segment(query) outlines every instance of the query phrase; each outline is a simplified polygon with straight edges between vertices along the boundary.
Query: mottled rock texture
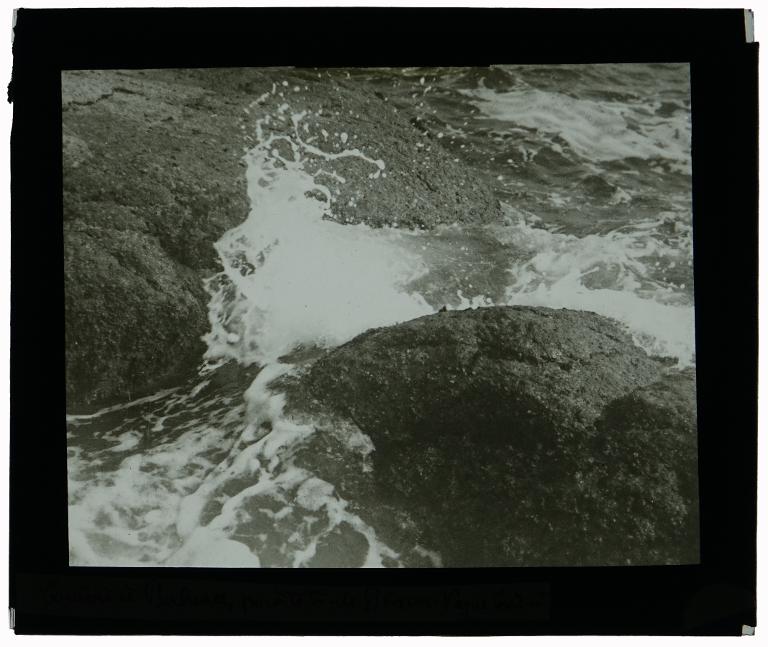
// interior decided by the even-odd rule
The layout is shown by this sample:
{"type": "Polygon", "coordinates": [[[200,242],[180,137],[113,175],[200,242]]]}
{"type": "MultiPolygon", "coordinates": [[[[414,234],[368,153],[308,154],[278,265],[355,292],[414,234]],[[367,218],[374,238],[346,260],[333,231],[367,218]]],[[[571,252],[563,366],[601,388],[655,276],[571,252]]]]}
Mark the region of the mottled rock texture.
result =
{"type": "MultiPolygon", "coordinates": [[[[347,147],[358,147],[369,157],[386,161],[386,176],[370,180],[371,164],[350,157],[338,162],[334,169],[348,181],[339,185],[334,215],[339,221],[426,228],[445,222],[486,222],[500,220],[499,206],[488,188],[465,167],[454,161],[435,141],[417,148],[425,136],[364,84],[310,70],[204,69],[194,70],[69,71],[62,74],[63,158],[67,375],[67,394],[70,409],[106,400],[133,397],[178,380],[199,360],[204,348],[199,337],[208,330],[207,299],[201,280],[218,269],[214,243],[225,231],[245,220],[248,210],[243,155],[254,144],[255,122],[287,103],[287,113],[323,110],[305,117],[304,137],[318,136],[317,146],[332,151],[340,138],[320,134],[348,133],[347,147]]],[[[294,127],[286,115],[282,122],[275,118],[265,132],[287,133],[294,127]]]]}
{"type": "MultiPolygon", "coordinates": [[[[659,564],[697,561],[696,423],[693,373],[667,373],[664,366],[646,355],[615,322],[592,313],[524,307],[495,307],[439,313],[387,328],[368,331],[317,361],[290,390],[293,410],[330,411],[357,424],[373,441],[373,494],[417,527],[409,535],[442,555],[444,566],[659,564]]],[[[364,492],[368,485],[346,478],[336,480],[364,492]]]]}
{"type": "Polygon", "coordinates": [[[602,459],[589,476],[594,508],[600,510],[601,536],[615,536],[614,544],[607,549],[633,563],[697,563],[699,558],[698,472],[696,398],[695,371],[688,369],[681,372],[668,372],[659,380],[610,403],[598,423],[591,451],[602,459]],[[648,519],[659,519],[658,523],[650,524],[648,519]]]}

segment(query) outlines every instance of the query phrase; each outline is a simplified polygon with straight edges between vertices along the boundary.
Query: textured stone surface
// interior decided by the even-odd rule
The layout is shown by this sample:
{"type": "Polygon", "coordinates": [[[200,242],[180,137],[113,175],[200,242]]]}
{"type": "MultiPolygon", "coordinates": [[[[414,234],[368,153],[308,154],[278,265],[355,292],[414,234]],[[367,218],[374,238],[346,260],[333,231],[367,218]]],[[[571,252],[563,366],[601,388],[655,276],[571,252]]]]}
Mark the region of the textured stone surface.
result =
{"type": "Polygon", "coordinates": [[[354,417],[363,429],[375,426],[379,430],[379,440],[398,440],[404,426],[416,426],[420,435],[481,433],[491,440],[504,440],[513,428],[516,438],[529,437],[533,443],[549,443],[588,427],[600,416],[605,403],[655,379],[660,366],[646,355],[615,322],[593,313],[528,307],[495,307],[470,310],[441,312],[392,327],[370,330],[315,363],[306,381],[307,389],[354,417]]]}
{"type": "Polygon", "coordinates": [[[84,401],[106,399],[119,394],[129,398],[167,385],[169,377],[193,369],[205,346],[197,336],[188,337],[189,331],[203,328],[208,321],[200,303],[205,298],[199,278],[193,270],[170,259],[160,246],[156,238],[141,232],[97,227],[76,221],[65,227],[65,335],[67,355],[67,389],[71,405],[84,401]]]}
{"type": "Polygon", "coordinates": [[[593,506],[601,511],[602,534],[616,536],[616,542],[612,549],[634,563],[695,563],[699,562],[698,464],[695,372],[690,369],[664,375],[660,380],[614,401],[608,406],[598,423],[593,448],[594,455],[603,458],[588,478],[594,495],[593,506]],[[658,520],[655,524],[648,524],[649,517],[658,520]]]}
{"type": "Polygon", "coordinates": [[[409,534],[441,555],[445,566],[656,564],[696,561],[696,517],[695,392],[690,374],[663,375],[664,366],[645,355],[614,322],[593,313],[520,307],[498,307],[436,314],[388,328],[369,331],[317,361],[291,389],[291,407],[316,412],[328,409],[355,422],[374,441],[373,474],[377,496],[419,526],[409,534]]]}
{"type": "MultiPolygon", "coordinates": [[[[62,74],[63,154],[68,403],[71,408],[107,399],[132,397],[180,377],[179,371],[200,359],[200,336],[208,330],[206,299],[200,280],[218,268],[213,244],[225,231],[245,220],[248,210],[243,155],[254,144],[255,120],[276,112],[282,102],[288,103],[291,111],[324,111],[304,119],[309,129],[303,136],[319,136],[318,146],[333,151],[338,138],[323,139],[321,131],[349,134],[348,146],[359,147],[368,157],[386,160],[386,177],[370,180],[371,164],[349,158],[336,163],[335,170],[348,181],[333,187],[340,192],[333,211],[339,221],[427,228],[442,222],[486,222],[500,219],[499,206],[487,188],[436,143],[416,148],[421,133],[362,84],[301,70],[190,70],[73,71],[62,74]]],[[[267,131],[290,132],[292,124],[274,119],[267,131]]]]}

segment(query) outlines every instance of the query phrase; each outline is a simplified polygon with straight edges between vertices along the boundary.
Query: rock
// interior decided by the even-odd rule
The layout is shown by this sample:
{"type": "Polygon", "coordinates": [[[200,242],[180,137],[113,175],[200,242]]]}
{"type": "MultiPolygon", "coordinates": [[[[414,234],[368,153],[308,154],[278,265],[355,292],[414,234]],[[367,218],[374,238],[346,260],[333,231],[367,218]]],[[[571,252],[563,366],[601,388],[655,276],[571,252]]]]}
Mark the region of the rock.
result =
{"type": "MultiPolygon", "coordinates": [[[[438,145],[416,149],[419,132],[365,86],[315,71],[275,69],[188,70],[68,71],[62,75],[63,159],[68,408],[145,394],[161,383],[179,381],[200,358],[200,336],[208,331],[207,299],[200,280],[219,269],[213,244],[224,232],[242,222],[248,214],[244,153],[254,145],[255,123],[287,102],[292,112],[313,111],[302,121],[328,151],[342,141],[333,134],[347,133],[347,147],[358,147],[369,157],[386,161],[385,175],[372,181],[370,163],[346,157],[333,166],[344,179],[333,212],[339,222],[426,228],[443,222],[487,222],[501,219],[499,206],[488,187],[438,145]],[[319,135],[324,128],[331,135],[327,141],[319,135]]],[[[269,128],[286,135],[293,130],[290,120],[273,119],[269,128]]]]}
{"type": "Polygon", "coordinates": [[[138,71],[92,71],[68,72],[62,76],[62,98],[64,146],[64,221],[79,220],[95,227],[140,230],[156,238],[163,251],[174,260],[193,269],[215,270],[217,256],[212,245],[225,231],[242,221],[248,213],[245,176],[240,162],[245,144],[240,126],[245,114],[216,97],[220,115],[214,119],[204,100],[209,94],[203,88],[184,82],[184,71],[168,70],[155,79],[138,71]],[[86,161],[82,151],[89,152],[86,161]]]}
{"type": "Polygon", "coordinates": [[[435,314],[388,328],[369,331],[320,359],[295,384],[287,384],[293,411],[329,411],[353,421],[372,439],[375,487],[381,502],[403,510],[420,526],[416,535],[424,546],[440,553],[445,566],[540,566],[675,562],[691,550],[677,542],[689,535],[669,530],[689,523],[690,489],[697,473],[690,454],[692,385],[677,376],[676,395],[668,395],[662,364],[647,356],[616,323],[593,313],[525,307],[495,307],[435,314]],[[659,451],[669,451],[670,459],[659,464],[659,451]],[[618,460],[627,445],[634,457],[618,460]],[[653,491],[649,499],[640,497],[643,487],[653,491]],[[675,522],[666,519],[672,509],[678,510],[675,522]],[[686,495],[679,494],[676,483],[685,483],[686,495]]]}
{"type": "Polygon", "coordinates": [[[375,475],[371,469],[369,453],[355,425],[338,418],[322,419],[315,417],[312,421],[317,430],[292,456],[294,464],[333,484],[336,491],[346,502],[348,511],[363,517],[367,523],[373,527],[379,540],[398,554],[398,562],[405,567],[421,567],[434,565],[427,557],[416,549],[423,540],[419,527],[408,510],[395,502],[384,500],[378,490],[375,475]]]}
{"type": "Polygon", "coordinates": [[[376,427],[378,442],[399,440],[405,426],[420,436],[454,433],[464,437],[472,426],[482,427],[481,434],[493,440],[507,438],[512,427],[517,439],[525,437],[536,443],[549,443],[591,427],[607,402],[657,378],[661,367],[641,350],[617,324],[594,313],[526,307],[495,307],[473,310],[447,311],[386,328],[369,330],[316,362],[302,385],[312,394],[355,419],[364,431],[376,427]]]}
{"type": "Polygon", "coordinates": [[[194,368],[204,349],[201,338],[187,334],[188,329],[202,329],[208,321],[199,303],[205,298],[197,273],[169,259],[154,237],[135,231],[93,227],[76,220],[65,224],[64,245],[66,298],[65,303],[66,377],[70,406],[85,401],[105,400],[119,394],[129,398],[170,385],[169,376],[184,374],[194,368]]]}
{"type": "Polygon", "coordinates": [[[653,563],[699,563],[698,464],[695,372],[691,369],[666,374],[659,381],[635,391],[610,403],[597,423],[598,431],[591,451],[602,459],[588,479],[593,509],[600,512],[601,537],[614,539],[613,545],[604,545],[603,550],[634,564],[653,563]]]}

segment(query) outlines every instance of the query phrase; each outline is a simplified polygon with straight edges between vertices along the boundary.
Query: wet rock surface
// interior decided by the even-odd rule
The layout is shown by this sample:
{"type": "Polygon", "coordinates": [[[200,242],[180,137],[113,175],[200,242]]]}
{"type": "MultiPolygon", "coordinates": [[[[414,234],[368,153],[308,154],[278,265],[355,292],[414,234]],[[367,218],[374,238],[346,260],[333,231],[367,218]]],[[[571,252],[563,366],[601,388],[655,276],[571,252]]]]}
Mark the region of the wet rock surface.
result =
{"type": "Polygon", "coordinates": [[[208,330],[206,296],[201,280],[218,269],[213,243],[227,230],[245,220],[248,210],[243,154],[254,145],[255,121],[287,104],[282,120],[274,118],[264,132],[292,132],[291,114],[312,111],[302,122],[303,136],[317,138],[316,146],[327,151],[339,151],[341,133],[346,133],[346,148],[360,148],[369,158],[385,160],[386,171],[374,182],[369,163],[351,158],[339,159],[336,172],[347,181],[333,186],[337,194],[333,212],[339,222],[426,228],[448,222],[480,223],[500,220],[499,206],[486,186],[434,142],[416,148],[422,133],[388,103],[358,83],[308,70],[198,70],[74,71],[62,75],[63,156],[67,362],[67,394],[70,408],[140,395],[179,378],[199,360],[203,347],[199,337],[208,330]]]}
{"type": "Polygon", "coordinates": [[[334,478],[343,496],[345,483],[358,499],[375,498],[409,522],[381,528],[378,535],[395,546],[416,542],[439,553],[445,566],[658,564],[698,561],[697,527],[695,386],[692,372],[670,372],[639,349],[613,321],[592,313],[521,307],[496,307],[440,313],[387,328],[369,331],[318,360],[290,390],[293,410],[328,411],[352,421],[373,440],[372,471],[367,478],[334,478]]]}

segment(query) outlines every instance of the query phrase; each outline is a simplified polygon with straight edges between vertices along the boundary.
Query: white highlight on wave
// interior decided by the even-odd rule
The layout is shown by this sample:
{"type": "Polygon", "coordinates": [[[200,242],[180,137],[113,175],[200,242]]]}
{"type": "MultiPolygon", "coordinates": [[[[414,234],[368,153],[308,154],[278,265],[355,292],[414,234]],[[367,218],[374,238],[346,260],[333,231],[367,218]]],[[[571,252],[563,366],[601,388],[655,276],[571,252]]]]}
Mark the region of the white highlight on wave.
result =
{"type": "Polygon", "coordinates": [[[425,271],[417,259],[395,243],[402,234],[393,229],[373,229],[365,225],[341,225],[330,220],[333,191],[317,179],[323,173],[338,182],[345,181],[330,166],[311,175],[303,166],[309,156],[331,163],[336,159],[352,157],[372,166],[369,178],[374,182],[384,167],[383,161],[371,159],[355,148],[329,154],[303,140],[298,126],[307,113],[293,115],[294,135],[264,135],[261,122],[258,129],[259,144],[246,155],[251,213],[244,223],[228,232],[215,244],[225,269],[207,284],[212,296],[209,308],[212,331],[206,338],[209,358],[231,357],[245,364],[273,362],[299,345],[333,346],[345,342],[366,329],[407,320],[433,311],[421,297],[405,293],[401,287],[425,271]]]}
{"type": "MultiPolygon", "coordinates": [[[[375,181],[385,165],[355,148],[326,153],[301,135],[309,130],[303,122],[311,113],[292,114],[293,132],[289,135],[264,134],[271,118],[258,121],[258,144],[246,155],[251,214],[243,224],[226,233],[216,245],[225,270],[209,282],[211,332],[206,336],[209,360],[233,358],[242,363],[270,364],[300,346],[333,347],[372,327],[388,325],[432,313],[434,296],[407,290],[407,286],[447,261],[434,255],[442,246],[430,244],[430,233],[337,224],[332,217],[334,190],[320,181],[320,175],[343,184],[332,163],[339,158],[355,158],[371,166],[370,180],[375,181]],[[309,160],[323,162],[323,168],[311,174],[306,167],[309,160]]],[[[505,227],[492,228],[495,234],[517,252],[528,253],[528,260],[511,266],[506,286],[499,286],[506,297],[493,301],[485,294],[459,294],[461,307],[510,304],[522,304],[596,311],[626,324],[638,344],[653,354],[676,357],[682,366],[694,362],[693,305],[681,298],[679,287],[652,279],[648,259],[670,257],[680,263],[691,263],[691,247],[675,245],[655,234],[669,214],[662,214],[656,219],[604,234],[580,237],[534,228],[521,216],[505,227]]],[[[585,131],[573,127],[574,146],[599,147],[582,151],[598,158],[663,154],[681,159],[689,158],[686,146],[664,152],[650,136],[639,142],[627,128],[621,111],[630,109],[620,103],[572,106],[555,104],[542,113],[556,127],[564,110],[571,125],[584,117],[585,131]],[[613,124],[602,139],[589,129],[603,130],[604,119],[613,124]]],[[[531,111],[530,97],[494,93],[484,88],[474,91],[506,115],[520,115],[503,102],[513,101],[531,111]]],[[[677,215],[677,224],[690,229],[689,215],[677,215]]]]}
{"type": "Polygon", "coordinates": [[[608,161],[634,157],[643,159],[662,158],[672,161],[677,169],[691,174],[691,141],[690,118],[687,111],[681,110],[663,120],[648,113],[647,107],[619,101],[596,101],[575,98],[565,94],[529,88],[498,92],[485,87],[472,90],[461,90],[463,94],[473,98],[476,106],[488,117],[561,136],[579,156],[591,161],[608,161]]]}
{"type": "MultiPolygon", "coordinates": [[[[695,363],[695,329],[694,306],[689,297],[670,285],[653,277],[651,271],[653,259],[673,259],[671,263],[691,263],[690,237],[681,237],[685,244],[674,246],[655,235],[662,224],[669,224],[672,214],[665,214],[654,220],[605,233],[578,237],[533,227],[522,218],[512,227],[505,228],[500,235],[509,242],[534,252],[531,259],[510,268],[510,283],[506,291],[505,303],[511,305],[529,305],[592,311],[624,323],[635,342],[649,354],[675,358],[681,368],[695,363]]],[[[690,225],[677,222],[690,233],[690,225]]]]}
{"type": "MultiPolygon", "coordinates": [[[[151,566],[164,563],[179,548],[180,542],[175,530],[176,521],[182,499],[199,487],[216,464],[210,459],[233,444],[232,429],[242,420],[243,406],[226,401],[221,402],[221,412],[214,422],[202,414],[207,402],[196,402],[194,389],[189,393],[160,392],[151,398],[143,398],[121,406],[125,412],[116,429],[97,431],[86,429],[87,437],[79,436],[81,445],[68,447],[68,499],[70,564],[74,566],[151,566]],[[155,443],[151,448],[142,446],[141,422],[154,421],[151,433],[155,443]],[[180,412],[195,422],[182,424],[174,419],[180,412]],[[115,467],[102,467],[116,459],[120,460],[115,467]],[[146,404],[152,404],[151,413],[145,409],[146,404]],[[169,431],[173,437],[165,439],[169,431]],[[97,447],[90,446],[95,439],[97,447]]],[[[91,415],[79,424],[99,423],[99,419],[118,410],[114,406],[91,415]]]]}
{"type": "MultiPolygon", "coordinates": [[[[124,405],[145,420],[155,420],[152,447],[140,446],[141,434],[135,427],[136,417],[120,419],[117,428],[96,432],[97,447],[89,447],[89,438],[81,436],[82,446],[70,446],[68,454],[70,564],[74,566],[136,566],[253,567],[270,566],[238,536],[238,527],[265,513],[276,521],[290,515],[297,520],[290,532],[273,533],[271,552],[279,550],[294,568],[308,565],[315,555],[318,543],[344,523],[365,538],[369,544],[362,564],[366,567],[381,567],[386,557],[395,565],[399,556],[379,540],[374,529],[348,510],[348,503],[336,493],[334,486],[294,463],[294,455],[314,433],[333,433],[363,465],[373,448],[368,438],[351,425],[319,429],[317,424],[285,417],[283,396],[268,389],[271,381],[292,368],[285,364],[271,364],[263,369],[246,392],[247,408],[227,398],[221,401],[169,394],[153,399],[151,413],[144,409],[147,399],[124,405]],[[101,467],[117,458],[115,467],[101,467]],[[204,414],[214,403],[216,411],[204,414]],[[188,422],[173,420],[180,415],[188,422]],[[283,506],[274,513],[269,507],[283,506]]],[[[98,423],[98,418],[113,412],[99,413],[82,424],[98,423]]],[[[84,430],[87,436],[99,429],[84,430]]]]}
{"type": "MultiPolygon", "coordinates": [[[[396,560],[398,555],[379,541],[373,528],[347,509],[347,502],[336,493],[334,486],[294,464],[294,454],[311,435],[319,431],[315,426],[291,419],[283,414],[284,397],[269,390],[270,381],[291,369],[290,365],[272,364],[264,368],[245,394],[251,412],[250,419],[241,436],[230,449],[229,455],[210,472],[203,483],[180,502],[175,528],[183,543],[181,547],[165,561],[169,565],[202,566],[235,566],[244,567],[261,565],[258,554],[230,536],[240,523],[249,521],[254,513],[267,513],[276,520],[298,511],[305,520],[284,542],[281,551],[290,551],[293,567],[305,567],[315,554],[318,542],[344,522],[363,535],[369,544],[363,567],[381,567],[384,557],[396,560]],[[222,498],[221,494],[233,483],[246,484],[234,494],[227,496],[216,515],[210,521],[202,522],[204,509],[222,498]],[[275,513],[264,508],[264,499],[282,503],[283,507],[275,513]],[[322,531],[308,531],[321,515],[327,522],[322,531]],[[268,433],[259,433],[259,424],[268,421],[271,427],[268,433]]],[[[335,432],[348,434],[350,443],[356,451],[364,453],[372,449],[359,442],[357,430],[344,430],[335,432]]]]}
{"type": "MultiPolygon", "coordinates": [[[[263,133],[270,117],[257,122],[258,144],[246,155],[250,214],[244,223],[226,233],[215,245],[225,269],[208,282],[211,331],[206,337],[209,361],[234,359],[243,364],[260,363],[264,368],[244,394],[246,412],[244,429],[223,460],[208,474],[202,483],[180,501],[175,530],[183,545],[164,562],[173,565],[259,565],[259,556],[228,536],[238,523],[248,518],[251,501],[265,497],[284,502],[286,515],[296,508],[311,517],[321,510],[329,521],[325,533],[305,536],[303,542],[292,544],[294,566],[303,566],[313,557],[319,539],[344,522],[366,538],[369,545],[364,567],[381,567],[384,556],[396,561],[397,555],[379,541],[373,529],[347,510],[347,502],[336,494],[334,486],[293,464],[293,454],[317,429],[313,424],[300,423],[283,414],[285,396],[269,388],[274,379],[294,369],[279,359],[299,346],[335,346],[372,327],[391,324],[434,311],[419,295],[408,294],[402,287],[426,271],[415,257],[395,243],[404,233],[358,225],[339,225],[330,218],[334,190],[319,181],[321,174],[339,183],[346,181],[331,167],[334,160],[352,157],[372,167],[368,180],[375,181],[386,165],[353,148],[329,154],[301,138],[300,126],[307,113],[292,114],[293,133],[289,136],[263,133]],[[203,521],[204,512],[232,482],[248,484],[236,494],[229,496],[213,520],[203,521]],[[326,167],[311,174],[304,166],[309,157],[323,159],[326,167]]],[[[341,430],[352,451],[372,451],[372,444],[357,430],[341,430]]],[[[296,543],[301,537],[299,529],[287,541],[296,543]]]]}

